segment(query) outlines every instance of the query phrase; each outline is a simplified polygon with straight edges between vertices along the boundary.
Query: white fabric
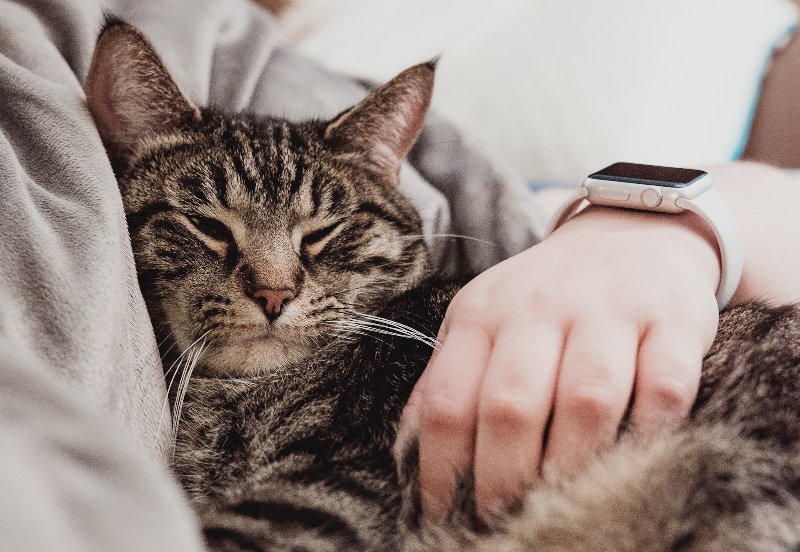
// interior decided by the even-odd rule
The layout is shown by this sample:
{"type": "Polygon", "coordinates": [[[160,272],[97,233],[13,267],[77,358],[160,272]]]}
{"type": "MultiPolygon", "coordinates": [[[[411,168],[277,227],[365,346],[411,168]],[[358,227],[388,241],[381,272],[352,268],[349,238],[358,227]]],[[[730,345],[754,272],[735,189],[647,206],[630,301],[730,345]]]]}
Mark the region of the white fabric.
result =
{"type": "Polygon", "coordinates": [[[444,52],[438,71],[434,107],[461,127],[473,139],[512,160],[533,181],[579,181],[591,171],[619,160],[682,166],[728,161],[738,156],[748,131],[759,84],[772,50],[798,20],[797,7],[789,0],[505,0],[495,2],[431,0],[299,0],[284,22],[285,35],[303,53],[335,69],[379,80],[387,79],[401,68],[444,52]]]}
{"type": "MultiPolygon", "coordinates": [[[[0,221],[0,490],[0,552],[193,551],[201,549],[201,539],[185,498],[163,469],[172,443],[163,372],[152,327],[139,289],[121,199],[109,161],[88,111],[82,87],[105,10],[141,28],[163,56],[179,83],[196,101],[227,111],[246,109],[257,114],[295,118],[330,117],[363,98],[364,86],[275,46],[275,28],[270,17],[252,2],[233,0],[0,0],[0,193],[4,209],[0,221]]],[[[435,262],[442,272],[475,272],[534,244],[537,236],[532,225],[543,218],[528,198],[525,179],[495,164],[464,143],[452,128],[432,115],[401,174],[401,188],[420,209],[435,262]],[[449,233],[468,234],[478,240],[450,239],[449,233]]]]}

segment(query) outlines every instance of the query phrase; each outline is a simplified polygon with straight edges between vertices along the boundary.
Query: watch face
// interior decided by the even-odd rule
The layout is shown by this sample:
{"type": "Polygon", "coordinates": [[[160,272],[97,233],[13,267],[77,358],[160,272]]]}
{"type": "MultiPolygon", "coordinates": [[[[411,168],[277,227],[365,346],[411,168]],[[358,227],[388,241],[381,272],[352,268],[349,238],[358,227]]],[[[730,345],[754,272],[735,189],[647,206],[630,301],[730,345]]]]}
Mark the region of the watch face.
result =
{"type": "Polygon", "coordinates": [[[688,186],[702,177],[708,175],[705,171],[690,169],[667,167],[619,162],[588,176],[592,179],[613,181],[672,188],[682,188],[688,186]]]}

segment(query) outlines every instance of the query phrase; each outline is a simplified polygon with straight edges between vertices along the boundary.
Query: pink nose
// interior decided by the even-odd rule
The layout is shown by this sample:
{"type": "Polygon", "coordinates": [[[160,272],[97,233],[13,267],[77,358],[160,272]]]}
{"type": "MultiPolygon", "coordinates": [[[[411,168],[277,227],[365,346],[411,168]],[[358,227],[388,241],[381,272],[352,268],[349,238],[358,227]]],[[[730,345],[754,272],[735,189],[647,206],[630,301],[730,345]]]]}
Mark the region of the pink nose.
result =
{"type": "Polygon", "coordinates": [[[262,288],[253,293],[254,298],[261,301],[267,319],[272,322],[279,317],[285,304],[295,298],[295,293],[289,289],[278,289],[262,288]]]}

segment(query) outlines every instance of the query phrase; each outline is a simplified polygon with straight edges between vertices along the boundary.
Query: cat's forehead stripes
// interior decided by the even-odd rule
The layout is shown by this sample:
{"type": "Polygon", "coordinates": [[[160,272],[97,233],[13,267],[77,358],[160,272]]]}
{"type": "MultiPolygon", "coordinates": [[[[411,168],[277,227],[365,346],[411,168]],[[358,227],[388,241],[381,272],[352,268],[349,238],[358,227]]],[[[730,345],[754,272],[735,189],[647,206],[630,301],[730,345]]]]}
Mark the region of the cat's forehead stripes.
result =
{"type": "MultiPolygon", "coordinates": [[[[392,194],[383,193],[383,186],[366,182],[331,163],[326,164],[317,152],[309,151],[309,137],[299,128],[281,121],[246,124],[238,121],[228,124],[215,122],[212,115],[213,131],[205,133],[177,133],[169,139],[151,142],[147,156],[140,156],[138,166],[146,168],[152,166],[155,178],[160,178],[166,199],[178,209],[182,207],[192,208],[226,222],[231,219],[226,211],[237,213],[251,224],[296,225],[310,217],[329,221],[335,218],[347,218],[356,213],[383,220],[383,232],[409,233],[417,223],[415,212],[400,207],[392,194]]],[[[160,184],[151,181],[143,184],[148,187],[160,184]]],[[[373,233],[362,227],[361,232],[373,233]]]]}
{"type": "Polygon", "coordinates": [[[263,195],[264,187],[264,175],[259,169],[259,165],[254,147],[252,138],[246,133],[242,127],[235,127],[231,128],[223,127],[221,138],[221,143],[223,151],[231,162],[234,169],[234,173],[246,192],[252,195],[263,195]]]}
{"type": "Polygon", "coordinates": [[[209,172],[213,183],[217,193],[217,197],[224,208],[229,209],[230,205],[228,199],[228,176],[226,166],[224,163],[215,163],[211,162],[209,166],[209,172]]]}
{"type": "Polygon", "coordinates": [[[259,128],[259,125],[236,125],[221,132],[220,144],[225,155],[229,158],[233,173],[228,180],[235,180],[239,187],[242,202],[284,205],[288,205],[304,184],[309,167],[303,151],[297,148],[305,146],[306,140],[301,137],[301,133],[283,121],[276,121],[259,128]]]}
{"type": "Polygon", "coordinates": [[[226,218],[225,211],[237,212],[252,221],[288,216],[290,220],[301,220],[306,217],[328,216],[335,206],[344,207],[342,200],[346,193],[341,183],[323,176],[318,161],[305,151],[291,149],[307,142],[300,132],[281,122],[269,127],[252,129],[242,125],[235,125],[232,129],[220,128],[211,133],[175,132],[166,139],[152,140],[141,150],[131,171],[133,187],[126,192],[128,213],[142,223],[142,211],[149,211],[154,202],[171,205],[177,210],[190,209],[221,219],[226,218]]]}

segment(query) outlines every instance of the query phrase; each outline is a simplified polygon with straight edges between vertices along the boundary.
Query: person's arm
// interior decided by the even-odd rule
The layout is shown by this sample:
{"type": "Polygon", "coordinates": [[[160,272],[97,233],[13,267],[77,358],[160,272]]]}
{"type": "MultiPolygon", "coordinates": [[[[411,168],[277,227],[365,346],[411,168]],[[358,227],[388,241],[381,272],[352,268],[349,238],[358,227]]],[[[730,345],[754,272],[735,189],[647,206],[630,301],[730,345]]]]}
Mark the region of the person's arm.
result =
{"type": "Polygon", "coordinates": [[[775,304],[791,303],[800,301],[800,218],[797,211],[800,206],[800,180],[783,170],[755,163],[734,163],[713,168],[712,172],[720,192],[732,207],[742,230],[745,255],[745,262],[741,282],[731,304],[736,304],[755,299],[762,299],[775,304]]]}
{"type": "MultiPolygon", "coordinates": [[[[419,434],[421,491],[426,515],[436,520],[444,513],[458,473],[474,473],[478,511],[484,514],[505,507],[539,474],[571,473],[615,441],[620,423],[629,408],[633,427],[645,432],[679,420],[689,412],[697,392],[702,359],[715,337],[718,315],[715,295],[720,273],[716,242],[703,221],[692,214],[668,215],[589,207],[540,244],[488,270],[467,285],[453,300],[439,334],[444,347],[434,356],[415,390],[401,422],[399,443],[413,433],[419,434]]],[[[800,201],[800,184],[783,172],[760,165],[738,163],[710,170],[718,188],[736,213],[744,236],[745,270],[733,303],[762,298],[782,303],[800,300],[800,219],[794,212],[800,201]]]]}

